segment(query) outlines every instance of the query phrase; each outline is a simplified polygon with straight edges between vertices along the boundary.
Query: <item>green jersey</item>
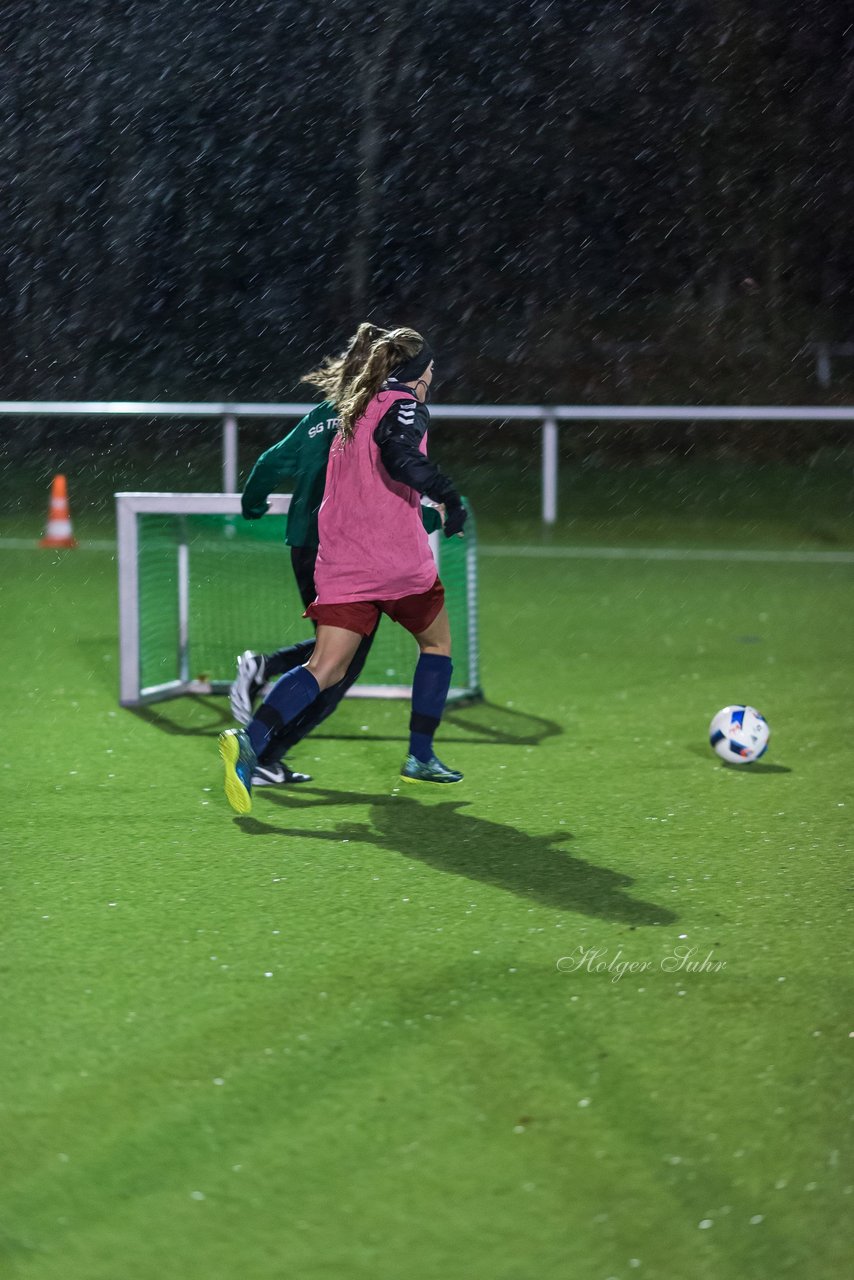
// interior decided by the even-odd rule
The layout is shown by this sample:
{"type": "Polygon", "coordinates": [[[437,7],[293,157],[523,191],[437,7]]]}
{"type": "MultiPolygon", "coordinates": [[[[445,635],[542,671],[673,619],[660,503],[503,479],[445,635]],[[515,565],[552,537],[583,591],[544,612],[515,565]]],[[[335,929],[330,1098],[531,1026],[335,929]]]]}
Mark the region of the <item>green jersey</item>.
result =
{"type": "MultiPolygon", "coordinates": [[[[266,513],[269,494],[278,491],[283,480],[292,478],[292,500],[288,516],[286,540],[290,546],[317,547],[319,542],[318,527],[318,513],[324,493],[328,456],[339,421],[334,405],[326,400],[300,420],[287,436],[264,452],[255,463],[242,493],[242,512],[246,519],[258,519],[266,513]]],[[[442,525],[438,514],[433,508],[422,507],[422,520],[429,533],[442,525]]]]}
{"type": "Polygon", "coordinates": [[[323,497],[328,455],[339,420],[332,402],[323,402],[303,418],[286,437],[264,452],[257,460],[246,483],[242,496],[242,514],[249,519],[259,518],[266,512],[268,496],[279,489],[284,478],[292,478],[292,501],[288,517],[286,541],[289,545],[318,547],[317,515],[323,497]]]}

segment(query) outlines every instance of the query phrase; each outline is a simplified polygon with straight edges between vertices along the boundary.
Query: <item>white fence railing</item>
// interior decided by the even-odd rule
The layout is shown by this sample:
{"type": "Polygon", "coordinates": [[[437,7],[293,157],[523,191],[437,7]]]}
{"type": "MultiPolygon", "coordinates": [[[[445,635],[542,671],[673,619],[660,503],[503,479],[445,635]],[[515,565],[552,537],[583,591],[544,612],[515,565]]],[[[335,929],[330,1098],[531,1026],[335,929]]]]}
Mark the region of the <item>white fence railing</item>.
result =
{"type": "MultiPolygon", "coordinates": [[[[557,517],[558,493],[558,434],[560,422],[596,422],[731,421],[743,423],[762,421],[854,423],[854,407],[770,406],[732,406],[466,405],[430,405],[431,418],[464,421],[527,421],[541,427],[542,485],[541,510],[544,523],[553,524],[557,517]]],[[[115,416],[217,418],[222,421],[222,486],[225,494],[237,491],[238,423],[239,418],[300,418],[316,406],[312,403],[257,404],[253,403],[36,401],[0,401],[0,416],[115,416]]]]}

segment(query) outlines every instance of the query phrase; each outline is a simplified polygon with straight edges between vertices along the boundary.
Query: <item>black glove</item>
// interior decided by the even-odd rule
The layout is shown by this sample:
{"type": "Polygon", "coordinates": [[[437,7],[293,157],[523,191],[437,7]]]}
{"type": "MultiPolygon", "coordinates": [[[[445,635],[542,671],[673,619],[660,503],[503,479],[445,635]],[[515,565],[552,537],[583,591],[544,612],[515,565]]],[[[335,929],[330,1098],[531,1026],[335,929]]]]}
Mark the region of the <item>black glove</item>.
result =
{"type": "Polygon", "coordinates": [[[445,537],[450,537],[462,532],[463,528],[468,516],[468,511],[461,502],[446,508],[444,522],[444,533],[445,537]]]}

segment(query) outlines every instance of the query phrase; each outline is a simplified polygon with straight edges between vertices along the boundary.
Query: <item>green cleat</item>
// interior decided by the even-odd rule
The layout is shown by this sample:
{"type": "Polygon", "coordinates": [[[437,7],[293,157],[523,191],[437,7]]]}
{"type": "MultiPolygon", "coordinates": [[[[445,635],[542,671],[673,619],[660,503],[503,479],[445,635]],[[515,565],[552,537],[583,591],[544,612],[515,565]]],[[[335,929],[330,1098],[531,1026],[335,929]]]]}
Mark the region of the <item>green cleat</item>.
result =
{"type": "Polygon", "coordinates": [[[410,783],[432,783],[447,784],[461,782],[464,774],[446,767],[434,754],[427,763],[410,754],[401,768],[400,775],[401,779],[410,783]]]}
{"type": "Polygon", "coordinates": [[[251,797],[252,775],[257,763],[256,756],[246,732],[242,730],[229,729],[219,735],[219,751],[225,767],[224,785],[226,797],[233,810],[243,816],[251,811],[252,803],[251,797]]]}

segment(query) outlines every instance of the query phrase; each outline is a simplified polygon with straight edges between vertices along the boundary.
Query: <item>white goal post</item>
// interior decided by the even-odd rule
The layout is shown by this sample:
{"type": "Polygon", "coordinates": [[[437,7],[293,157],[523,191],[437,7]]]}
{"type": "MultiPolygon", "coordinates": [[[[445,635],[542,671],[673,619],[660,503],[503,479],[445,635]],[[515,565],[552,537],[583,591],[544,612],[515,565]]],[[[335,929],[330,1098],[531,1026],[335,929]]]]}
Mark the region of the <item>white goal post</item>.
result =
{"type": "MultiPolygon", "coordinates": [[[[293,584],[283,533],[292,495],[272,494],[265,521],[243,521],[239,493],[129,493],[116,493],[121,705],[131,707],[188,694],[226,693],[233,677],[235,654],[248,647],[267,652],[311,635],[293,584]]],[[[454,678],[449,698],[457,700],[481,696],[479,679],[476,533],[471,519],[463,541],[430,534],[430,544],[445,586],[454,639],[454,678]]],[[[404,630],[383,618],[362,679],[349,692],[350,696],[408,698],[417,650],[404,630]]]]}

